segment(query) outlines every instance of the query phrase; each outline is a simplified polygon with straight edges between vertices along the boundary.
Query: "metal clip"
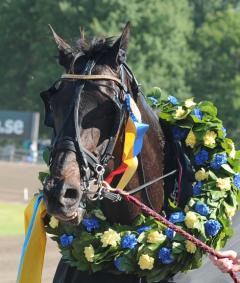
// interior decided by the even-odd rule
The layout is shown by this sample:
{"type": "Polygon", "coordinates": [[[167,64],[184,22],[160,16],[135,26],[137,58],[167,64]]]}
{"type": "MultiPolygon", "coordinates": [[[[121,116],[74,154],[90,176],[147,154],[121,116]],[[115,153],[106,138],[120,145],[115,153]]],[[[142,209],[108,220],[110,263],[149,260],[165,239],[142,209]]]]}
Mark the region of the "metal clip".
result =
{"type": "Polygon", "coordinates": [[[103,176],[105,172],[105,171],[104,167],[100,164],[96,164],[95,171],[96,172],[98,176],[103,176]]]}
{"type": "Polygon", "coordinates": [[[114,202],[117,202],[122,200],[122,196],[120,194],[108,191],[104,190],[106,191],[102,191],[102,198],[106,198],[114,202]]]}

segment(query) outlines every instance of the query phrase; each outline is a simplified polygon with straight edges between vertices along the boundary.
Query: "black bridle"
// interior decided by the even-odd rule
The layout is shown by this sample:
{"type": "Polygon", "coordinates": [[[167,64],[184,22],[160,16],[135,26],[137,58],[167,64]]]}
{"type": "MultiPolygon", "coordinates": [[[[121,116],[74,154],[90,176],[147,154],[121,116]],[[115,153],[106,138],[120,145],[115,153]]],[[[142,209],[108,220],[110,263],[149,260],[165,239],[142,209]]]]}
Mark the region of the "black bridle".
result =
{"type": "MultiPolygon", "coordinates": [[[[129,91],[126,83],[128,79],[131,81],[131,85],[133,85],[135,95],[138,93],[139,87],[136,79],[129,67],[124,63],[120,65],[120,79],[113,76],[101,75],[91,75],[91,73],[98,60],[88,60],[85,66],[83,73],[79,75],[75,74],[66,74],[61,76],[52,86],[48,91],[50,95],[57,92],[56,86],[59,82],[66,81],[74,81],[76,85],[75,88],[75,92],[71,101],[68,113],[66,115],[60,130],[56,133],[49,101],[46,98],[45,92],[40,93],[45,105],[45,125],[53,128],[54,135],[51,143],[49,165],[51,168],[53,159],[57,151],[62,150],[69,150],[75,152],[76,154],[81,174],[81,183],[84,190],[88,190],[90,180],[94,180],[100,183],[103,179],[105,168],[112,156],[117,138],[126,117],[126,108],[124,103],[124,96],[129,91]],[[106,84],[98,84],[97,87],[102,86],[110,88],[115,93],[113,97],[108,96],[113,102],[117,110],[116,113],[112,131],[108,141],[108,144],[98,158],[81,145],[80,138],[79,115],[79,108],[81,99],[81,95],[87,82],[91,83],[97,80],[111,80],[118,86],[119,91],[112,87],[106,84]],[[74,136],[65,136],[62,134],[68,122],[73,117],[74,124],[74,136]]],[[[79,56],[76,54],[72,64],[71,69],[74,70],[74,64],[79,56]]]]}

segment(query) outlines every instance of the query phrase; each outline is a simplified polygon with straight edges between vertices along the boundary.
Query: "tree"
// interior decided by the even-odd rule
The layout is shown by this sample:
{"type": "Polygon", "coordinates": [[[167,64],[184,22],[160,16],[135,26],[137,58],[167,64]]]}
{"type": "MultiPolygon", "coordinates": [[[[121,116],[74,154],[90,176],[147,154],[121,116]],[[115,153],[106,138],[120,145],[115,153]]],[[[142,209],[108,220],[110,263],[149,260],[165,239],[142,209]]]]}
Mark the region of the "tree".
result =
{"type": "Polygon", "coordinates": [[[108,35],[119,33],[119,25],[123,25],[127,19],[131,21],[132,27],[132,37],[130,41],[128,61],[134,72],[146,91],[153,86],[158,86],[172,94],[183,97],[189,95],[190,90],[185,81],[187,74],[192,71],[194,64],[194,52],[191,51],[188,44],[188,40],[192,34],[191,10],[187,1],[169,0],[150,0],[141,0],[128,1],[120,0],[102,0],[100,5],[96,5],[95,16],[91,24],[91,32],[96,32],[103,35],[106,31],[108,35]]]}
{"type": "Polygon", "coordinates": [[[235,137],[239,142],[240,126],[239,114],[240,102],[240,32],[239,28],[240,24],[240,11],[233,8],[208,16],[202,27],[197,30],[195,46],[199,56],[199,61],[196,70],[191,77],[189,81],[191,84],[194,95],[201,99],[207,99],[216,103],[219,108],[219,113],[223,120],[227,128],[231,129],[231,135],[235,137]]]}
{"type": "Polygon", "coordinates": [[[227,8],[231,6],[236,8],[239,4],[239,0],[207,0],[209,1],[203,0],[189,0],[189,3],[193,10],[192,15],[193,20],[196,28],[201,27],[201,26],[205,21],[208,15],[212,15],[220,11],[224,11],[228,9],[227,8]]]}
{"type": "Polygon", "coordinates": [[[178,96],[189,94],[190,90],[185,81],[186,74],[192,71],[194,57],[188,45],[188,39],[192,34],[191,11],[186,0],[151,0],[135,0],[131,1],[119,0],[84,0],[80,1],[74,0],[51,1],[43,0],[10,0],[0,2],[0,11],[1,15],[0,26],[2,30],[1,37],[0,80],[1,84],[0,95],[0,102],[3,109],[38,111],[43,109],[39,96],[39,92],[47,88],[60,74],[63,70],[56,63],[53,56],[58,53],[47,25],[50,23],[61,36],[73,43],[78,36],[79,26],[85,27],[88,36],[97,35],[106,36],[119,34],[123,25],[130,19],[132,26],[132,36],[130,41],[128,61],[134,72],[146,91],[151,87],[157,85],[178,96]]]}

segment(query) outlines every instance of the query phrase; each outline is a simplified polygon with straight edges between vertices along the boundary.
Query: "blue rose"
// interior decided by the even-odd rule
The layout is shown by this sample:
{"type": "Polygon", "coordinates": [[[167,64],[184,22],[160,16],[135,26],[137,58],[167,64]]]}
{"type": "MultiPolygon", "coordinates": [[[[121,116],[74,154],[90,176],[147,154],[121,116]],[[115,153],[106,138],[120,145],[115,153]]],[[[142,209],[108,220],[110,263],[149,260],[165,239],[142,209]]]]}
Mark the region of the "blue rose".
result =
{"type": "Polygon", "coordinates": [[[202,185],[202,183],[203,182],[199,181],[195,183],[192,189],[193,189],[193,196],[196,196],[201,194],[202,193],[201,189],[202,185]]]}
{"type": "Polygon", "coordinates": [[[68,247],[72,244],[73,238],[73,236],[71,235],[64,234],[60,236],[60,242],[62,247],[68,247]]]}
{"type": "Polygon", "coordinates": [[[220,169],[222,167],[220,166],[227,163],[227,154],[225,153],[221,153],[223,154],[215,154],[213,159],[210,164],[211,168],[215,169],[216,170],[220,169]]]}
{"type": "Polygon", "coordinates": [[[170,95],[169,97],[168,95],[168,100],[171,104],[176,105],[178,104],[178,99],[177,101],[176,97],[170,95]]]}
{"type": "Polygon", "coordinates": [[[134,249],[137,244],[137,240],[136,236],[132,234],[130,234],[123,236],[123,237],[121,241],[121,247],[125,249],[134,249]]]}
{"type": "Polygon", "coordinates": [[[168,239],[173,240],[174,237],[176,233],[175,232],[175,231],[170,228],[166,228],[164,232],[168,239]]]}
{"type": "Polygon", "coordinates": [[[87,218],[83,219],[82,223],[85,228],[88,232],[91,232],[100,228],[100,224],[98,219],[94,217],[90,218],[87,218]]]}
{"type": "Polygon", "coordinates": [[[210,236],[214,236],[217,235],[217,234],[221,228],[223,226],[216,220],[210,219],[212,220],[209,220],[204,224],[206,233],[210,236]]]}
{"type": "Polygon", "coordinates": [[[198,152],[198,153],[195,157],[195,163],[200,166],[201,165],[203,165],[208,161],[209,157],[208,152],[205,150],[203,149],[198,152]]]}
{"type": "Polygon", "coordinates": [[[115,259],[114,262],[115,267],[120,271],[123,272],[125,271],[122,266],[122,261],[123,257],[119,257],[115,259]]]}
{"type": "Polygon", "coordinates": [[[236,174],[233,179],[233,182],[235,186],[239,189],[240,189],[240,174],[236,174]]]}
{"type": "Polygon", "coordinates": [[[177,127],[179,126],[175,126],[172,128],[172,132],[175,140],[182,140],[187,136],[188,132],[188,130],[183,128],[177,127]]]}
{"type": "Polygon", "coordinates": [[[165,264],[169,264],[173,262],[174,260],[173,256],[172,255],[172,250],[169,248],[163,247],[159,250],[158,255],[158,259],[159,259],[161,263],[165,264]]]}
{"type": "Polygon", "coordinates": [[[137,229],[137,233],[140,234],[143,232],[147,231],[151,229],[151,226],[141,226],[141,227],[137,229]]]}
{"type": "Polygon", "coordinates": [[[207,216],[209,213],[209,207],[205,204],[201,202],[197,202],[195,206],[195,208],[196,212],[197,212],[203,216],[207,216]]]}
{"type": "Polygon", "coordinates": [[[202,120],[203,116],[203,115],[202,111],[198,108],[194,108],[193,111],[193,115],[199,119],[202,120]]]}
{"type": "Polygon", "coordinates": [[[185,220],[185,214],[182,212],[175,212],[171,214],[169,218],[169,220],[171,223],[175,223],[182,222],[185,220]]]}

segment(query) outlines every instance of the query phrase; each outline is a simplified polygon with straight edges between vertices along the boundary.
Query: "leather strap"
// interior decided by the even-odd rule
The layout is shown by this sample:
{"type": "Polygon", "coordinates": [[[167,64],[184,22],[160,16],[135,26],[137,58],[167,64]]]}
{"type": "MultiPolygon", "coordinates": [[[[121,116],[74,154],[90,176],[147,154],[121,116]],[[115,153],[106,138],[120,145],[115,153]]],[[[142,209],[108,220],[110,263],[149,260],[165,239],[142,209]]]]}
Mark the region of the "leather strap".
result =
{"type": "Polygon", "coordinates": [[[63,74],[61,77],[61,79],[65,79],[82,80],[110,80],[115,81],[122,89],[123,87],[123,85],[121,81],[117,78],[113,76],[107,75],[87,75],[69,74],[63,74]]]}

